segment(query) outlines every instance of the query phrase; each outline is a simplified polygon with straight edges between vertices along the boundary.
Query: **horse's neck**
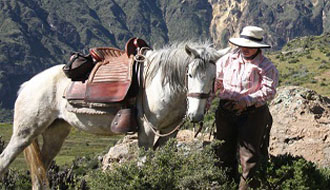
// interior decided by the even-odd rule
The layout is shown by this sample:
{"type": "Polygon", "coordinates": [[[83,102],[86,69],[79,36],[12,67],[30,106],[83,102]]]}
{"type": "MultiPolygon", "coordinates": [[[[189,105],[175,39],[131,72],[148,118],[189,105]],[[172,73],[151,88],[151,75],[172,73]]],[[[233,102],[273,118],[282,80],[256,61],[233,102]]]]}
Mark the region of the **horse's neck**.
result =
{"type": "MultiPolygon", "coordinates": [[[[163,75],[161,67],[156,67],[159,69],[148,77],[152,77],[152,79],[147,81],[148,83],[145,88],[145,96],[144,109],[145,113],[155,125],[161,125],[165,126],[172,122],[172,123],[177,120],[183,116],[186,110],[186,93],[184,89],[173,88],[169,83],[166,83],[164,87],[163,82],[162,75],[163,75]]],[[[152,64],[155,64],[152,62],[150,64],[150,68],[145,68],[150,70],[155,69],[152,64]]],[[[148,59],[153,60],[155,55],[149,55],[148,59]]],[[[143,72],[147,73],[148,71],[143,72]]],[[[156,64],[160,63],[155,63],[156,64]]]]}

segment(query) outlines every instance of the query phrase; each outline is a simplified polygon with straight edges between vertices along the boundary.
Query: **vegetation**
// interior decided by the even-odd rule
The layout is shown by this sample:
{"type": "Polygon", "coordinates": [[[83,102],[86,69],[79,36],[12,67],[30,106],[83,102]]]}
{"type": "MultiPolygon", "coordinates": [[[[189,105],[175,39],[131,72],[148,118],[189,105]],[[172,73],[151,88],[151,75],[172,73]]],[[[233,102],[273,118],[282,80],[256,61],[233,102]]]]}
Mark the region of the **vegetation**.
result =
{"type": "Polygon", "coordinates": [[[330,75],[330,32],[320,36],[312,36],[300,38],[295,39],[289,42],[280,52],[276,52],[268,53],[268,57],[272,60],[277,67],[279,71],[280,77],[280,85],[284,86],[288,85],[292,85],[301,86],[314,90],[319,94],[327,96],[330,96],[330,80],[328,80],[330,75]]]}
{"type": "Polygon", "coordinates": [[[10,123],[12,121],[13,115],[13,110],[6,109],[2,109],[0,104],[0,123],[10,123]]]}
{"type": "MultiPolygon", "coordinates": [[[[106,190],[142,190],[146,189],[155,190],[169,189],[174,190],[181,190],[185,189],[194,190],[221,189],[228,190],[237,189],[237,184],[229,180],[224,171],[217,167],[217,159],[214,153],[214,149],[221,143],[215,141],[207,145],[203,145],[196,143],[192,145],[184,144],[180,144],[172,139],[163,147],[156,151],[151,150],[147,151],[141,150],[137,152],[138,156],[134,159],[121,164],[115,165],[113,169],[103,172],[100,167],[100,160],[95,156],[91,156],[76,158],[69,166],[68,164],[60,167],[53,163],[49,173],[50,182],[52,189],[71,190],[97,190],[101,189],[106,190]]],[[[258,178],[261,185],[260,189],[271,190],[289,190],[293,189],[306,190],[312,189],[319,190],[327,190],[330,185],[330,169],[319,169],[312,163],[300,157],[295,157],[291,155],[281,155],[264,161],[258,174],[258,178]]],[[[4,189],[8,190],[15,189],[29,189],[31,185],[28,174],[22,170],[11,170],[5,176],[5,182],[0,183],[0,189],[4,189]]]]}
{"type": "MultiPolygon", "coordinates": [[[[111,147],[122,137],[120,136],[109,137],[103,136],[98,136],[83,132],[73,128],[70,134],[66,140],[60,152],[55,159],[56,163],[61,166],[65,164],[69,164],[75,159],[82,156],[92,156],[96,154],[105,154],[109,149],[111,147]]],[[[12,133],[12,125],[10,124],[0,123],[0,135],[4,143],[4,147],[8,143],[12,133]]],[[[27,167],[23,154],[20,154],[12,164],[11,164],[10,168],[20,168],[27,169],[27,167]]],[[[41,137],[38,141],[42,143],[41,137]]]]}

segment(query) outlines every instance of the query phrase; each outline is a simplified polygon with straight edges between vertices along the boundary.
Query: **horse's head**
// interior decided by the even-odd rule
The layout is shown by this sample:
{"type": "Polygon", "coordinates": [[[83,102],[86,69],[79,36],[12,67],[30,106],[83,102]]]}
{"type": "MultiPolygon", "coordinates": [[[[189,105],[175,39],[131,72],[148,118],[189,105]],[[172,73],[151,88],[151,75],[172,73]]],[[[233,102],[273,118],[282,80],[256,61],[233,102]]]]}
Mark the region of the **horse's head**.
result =
{"type": "Polygon", "coordinates": [[[216,68],[215,64],[218,59],[225,54],[231,49],[229,48],[217,51],[211,47],[191,47],[187,45],[185,47],[186,52],[192,59],[187,68],[186,84],[187,90],[187,115],[192,122],[198,122],[202,120],[204,116],[206,103],[209,96],[213,87],[214,82],[216,74],[216,68]]]}

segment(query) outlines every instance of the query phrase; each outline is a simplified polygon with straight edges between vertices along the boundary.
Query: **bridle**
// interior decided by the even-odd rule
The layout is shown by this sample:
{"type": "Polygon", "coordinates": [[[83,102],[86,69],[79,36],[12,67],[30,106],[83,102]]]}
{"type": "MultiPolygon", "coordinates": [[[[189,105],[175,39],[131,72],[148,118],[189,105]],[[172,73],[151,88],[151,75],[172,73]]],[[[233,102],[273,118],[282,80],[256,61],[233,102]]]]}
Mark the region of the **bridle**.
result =
{"type": "MultiPolygon", "coordinates": [[[[187,98],[189,97],[193,98],[202,99],[208,99],[212,90],[210,90],[210,92],[206,93],[189,93],[188,90],[188,84],[189,70],[189,66],[190,62],[186,67],[185,85],[185,87],[186,91],[187,89],[187,98]]],[[[198,58],[196,59],[201,59],[206,65],[205,61],[206,62],[205,60],[201,58],[198,58]]],[[[215,65],[216,64],[212,61],[208,62],[215,65]]],[[[187,111],[188,109],[188,104],[187,105],[187,111]]],[[[188,101],[186,102],[188,103],[188,101]]]]}

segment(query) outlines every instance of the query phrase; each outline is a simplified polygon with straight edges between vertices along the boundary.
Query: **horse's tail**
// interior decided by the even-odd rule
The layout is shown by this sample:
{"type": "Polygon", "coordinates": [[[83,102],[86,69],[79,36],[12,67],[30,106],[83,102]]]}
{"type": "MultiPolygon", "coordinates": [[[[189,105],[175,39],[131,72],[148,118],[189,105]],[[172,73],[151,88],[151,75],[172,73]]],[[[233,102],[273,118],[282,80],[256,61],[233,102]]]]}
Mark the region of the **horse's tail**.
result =
{"type": "Polygon", "coordinates": [[[30,169],[32,184],[32,188],[33,190],[40,189],[45,190],[43,189],[48,189],[49,185],[49,183],[47,177],[46,169],[43,162],[42,161],[40,149],[37,139],[36,139],[24,150],[24,154],[27,164],[29,165],[30,169]]]}

